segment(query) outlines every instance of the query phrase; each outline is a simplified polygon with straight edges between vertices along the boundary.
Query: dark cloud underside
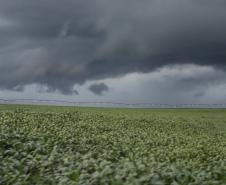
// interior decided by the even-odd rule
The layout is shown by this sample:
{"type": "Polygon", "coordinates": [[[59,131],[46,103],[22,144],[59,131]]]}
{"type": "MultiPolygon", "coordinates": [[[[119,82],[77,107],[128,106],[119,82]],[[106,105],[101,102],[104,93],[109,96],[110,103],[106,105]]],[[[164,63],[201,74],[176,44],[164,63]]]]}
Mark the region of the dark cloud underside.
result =
{"type": "Polygon", "coordinates": [[[97,83],[99,84],[96,83],[91,85],[90,84],[89,90],[95,94],[97,95],[101,95],[105,92],[109,90],[108,86],[103,83],[97,83]]]}
{"type": "Polygon", "coordinates": [[[46,85],[50,91],[58,90],[62,93],[67,94],[74,93],[73,84],[82,84],[88,80],[101,79],[123,75],[132,72],[148,72],[165,65],[191,63],[201,65],[210,65],[224,70],[226,65],[226,2],[222,0],[172,0],[168,1],[162,0],[117,0],[113,1],[107,0],[6,0],[0,0],[0,89],[21,90],[24,85],[36,83],[46,85]]]}

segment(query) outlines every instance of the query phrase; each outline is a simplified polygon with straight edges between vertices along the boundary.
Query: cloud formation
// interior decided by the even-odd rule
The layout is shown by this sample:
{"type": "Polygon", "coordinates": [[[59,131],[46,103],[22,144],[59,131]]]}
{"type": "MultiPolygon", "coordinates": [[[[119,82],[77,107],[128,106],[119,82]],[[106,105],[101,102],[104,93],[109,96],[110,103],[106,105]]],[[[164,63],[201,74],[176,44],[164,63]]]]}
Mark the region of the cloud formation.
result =
{"type": "MultiPolygon", "coordinates": [[[[159,68],[153,72],[147,73],[131,73],[119,78],[114,78],[102,80],[101,81],[102,82],[109,85],[112,89],[104,96],[109,98],[108,101],[122,102],[131,103],[159,103],[166,104],[164,103],[173,104],[188,104],[192,103],[197,104],[207,103],[211,104],[218,103],[225,103],[226,99],[226,74],[223,70],[216,69],[210,66],[190,65],[170,65],[159,68]]],[[[99,81],[96,81],[97,84],[99,81]]]]}
{"type": "MultiPolygon", "coordinates": [[[[160,67],[175,64],[196,64],[202,66],[211,66],[215,68],[220,68],[225,72],[226,62],[226,4],[225,0],[172,0],[168,1],[162,0],[117,0],[113,1],[107,0],[24,0],[17,1],[13,0],[0,0],[0,89],[22,90],[24,85],[31,84],[40,84],[46,86],[52,92],[57,90],[64,94],[70,94],[75,93],[74,84],[83,84],[88,80],[96,80],[122,76],[128,73],[136,72],[145,73],[153,71],[160,67]]],[[[188,78],[192,84],[198,82],[188,78]]]]}
{"type": "Polygon", "coordinates": [[[89,89],[90,91],[97,95],[102,95],[104,91],[105,92],[109,90],[109,87],[103,83],[97,83],[99,84],[96,83],[91,85],[90,84],[89,89]]]}

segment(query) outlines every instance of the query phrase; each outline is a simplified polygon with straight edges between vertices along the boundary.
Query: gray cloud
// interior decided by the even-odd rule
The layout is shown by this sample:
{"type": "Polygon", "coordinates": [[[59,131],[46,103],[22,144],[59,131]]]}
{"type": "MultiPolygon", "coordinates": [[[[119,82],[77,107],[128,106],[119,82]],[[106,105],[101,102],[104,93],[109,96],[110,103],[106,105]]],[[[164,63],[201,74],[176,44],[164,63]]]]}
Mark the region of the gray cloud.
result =
{"type": "MultiPolygon", "coordinates": [[[[222,0],[179,0],[166,1],[162,0],[117,0],[113,1],[107,0],[67,0],[63,1],[59,0],[6,0],[0,0],[0,89],[21,90],[24,85],[36,83],[47,86],[52,92],[57,90],[64,94],[71,94],[76,92],[73,88],[74,84],[82,84],[88,80],[96,80],[119,76],[133,72],[150,72],[164,65],[189,63],[201,65],[208,65],[225,70],[226,64],[226,2],[222,0]]],[[[189,81],[193,84],[194,80],[189,81]]]]}
{"type": "Polygon", "coordinates": [[[96,83],[91,85],[90,84],[89,89],[90,91],[97,95],[102,95],[103,93],[104,92],[109,91],[109,87],[103,83],[96,83]]]}
{"type": "Polygon", "coordinates": [[[224,103],[226,99],[225,91],[226,87],[226,73],[222,71],[209,66],[191,65],[177,65],[171,66],[165,66],[154,71],[154,72],[142,74],[143,73],[132,73],[127,75],[123,77],[103,80],[100,81],[111,86],[111,90],[106,96],[112,95],[111,99],[115,101],[140,103],[167,103],[171,104],[192,103],[196,104],[203,103],[224,103]]]}
{"type": "Polygon", "coordinates": [[[194,94],[194,97],[197,98],[203,97],[205,94],[205,92],[198,92],[194,94]]]}

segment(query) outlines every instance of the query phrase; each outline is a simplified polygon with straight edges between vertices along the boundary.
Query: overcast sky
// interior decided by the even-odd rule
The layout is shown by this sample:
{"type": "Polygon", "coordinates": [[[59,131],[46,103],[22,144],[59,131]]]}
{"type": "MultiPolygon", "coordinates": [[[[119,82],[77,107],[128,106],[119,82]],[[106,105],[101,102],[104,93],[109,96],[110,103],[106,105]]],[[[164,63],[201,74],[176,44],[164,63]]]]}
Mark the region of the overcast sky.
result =
{"type": "Polygon", "coordinates": [[[180,104],[187,103],[226,103],[226,0],[220,0],[107,0],[0,0],[0,98],[29,98],[52,99],[64,99],[74,101],[110,101],[132,103],[139,103],[143,102],[180,104]]]}

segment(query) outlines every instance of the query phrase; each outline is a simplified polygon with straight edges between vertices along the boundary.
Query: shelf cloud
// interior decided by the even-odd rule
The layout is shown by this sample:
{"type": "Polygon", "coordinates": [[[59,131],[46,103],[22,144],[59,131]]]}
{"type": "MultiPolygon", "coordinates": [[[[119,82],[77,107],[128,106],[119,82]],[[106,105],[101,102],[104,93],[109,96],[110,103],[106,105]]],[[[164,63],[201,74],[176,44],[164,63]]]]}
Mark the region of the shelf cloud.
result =
{"type": "MultiPolygon", "coordinates": [[[[224,73],[226,69],[226,0],[172,0],[168,1],[162,0],[88,0],[22,0],[18,1],[12,0],[0,0],[0,89],[17,91],[23,90],[24,85],[35,84],[47,86],[50,92],[59,91],[63,94],[79,94],[74,88],[76,84],[81,85],[88,81],[119,77],[131,73],[149,73],[157,70],[162,67],[189,64],[201,66],[209,66],[224,73]]],[[[108,90],[108,84],[95,84],[88,89],[99,95],[108,90]]],[[[195,84],[208,82],[208,77],[200,80],[190,78],[189,84],[195,84]]],[[[221,75],[216,75],[217,80],[224,80],[221,75]]],[[[197,97],[202,96],[202,92],[193,95],[197,97]]]]}

